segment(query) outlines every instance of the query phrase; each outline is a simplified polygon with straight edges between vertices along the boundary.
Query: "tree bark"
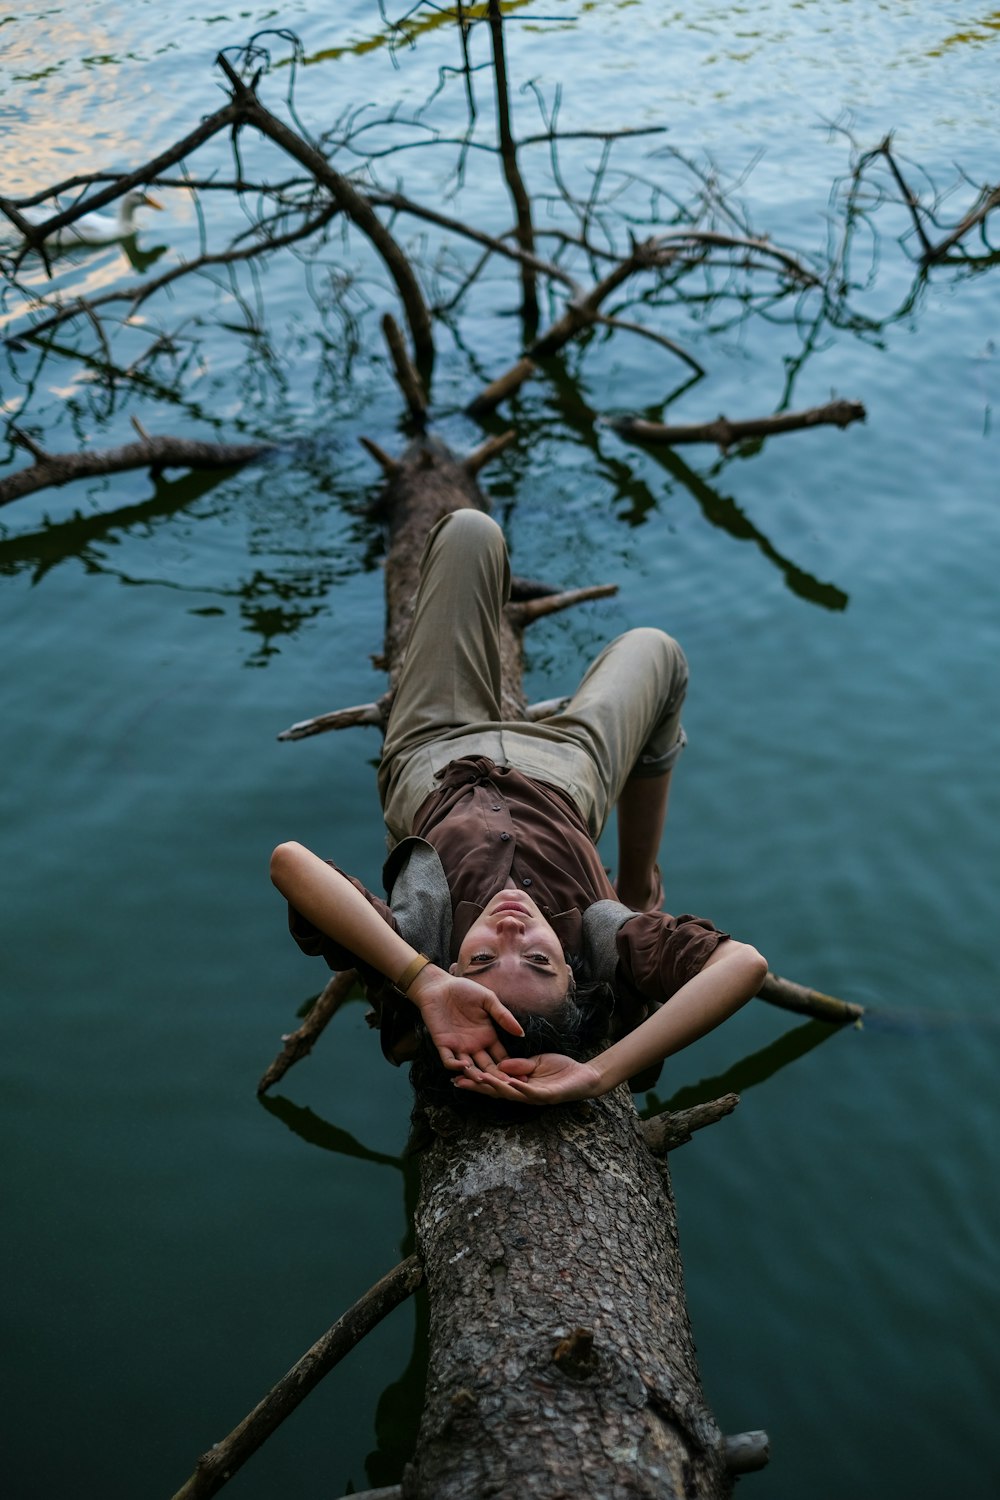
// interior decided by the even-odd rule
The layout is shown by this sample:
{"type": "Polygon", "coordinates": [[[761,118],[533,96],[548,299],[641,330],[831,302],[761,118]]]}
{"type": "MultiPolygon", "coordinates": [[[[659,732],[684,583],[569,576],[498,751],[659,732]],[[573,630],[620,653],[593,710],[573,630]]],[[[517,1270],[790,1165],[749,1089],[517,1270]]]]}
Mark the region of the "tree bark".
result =
{"type": "Polygon", "coordinates": [[[551,1108],[523,1121],[499,1125],[457,1118],[452,1111],[432,1111],[439,1133],[423,1158],[417,1234],[429,1291],[431,1321],[427,1394],[415,1458],[403,1478],[407,1500],[467,1500],[488,1495],[534,1499],[668,1500],[672,1497],[717,1497],[731,1493],[723,1439],[704,1401],[685,1301],[674,1204],[668,1181],[641,1138],[634,1107],[625,1088],[591,1104],[551,1108]]]}

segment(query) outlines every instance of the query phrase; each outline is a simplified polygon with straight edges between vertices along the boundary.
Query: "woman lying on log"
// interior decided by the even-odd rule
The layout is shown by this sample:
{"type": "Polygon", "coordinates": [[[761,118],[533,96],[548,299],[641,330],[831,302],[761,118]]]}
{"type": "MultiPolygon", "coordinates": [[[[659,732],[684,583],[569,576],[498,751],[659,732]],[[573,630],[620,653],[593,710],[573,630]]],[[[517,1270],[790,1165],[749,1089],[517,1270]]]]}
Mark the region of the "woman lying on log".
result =
{"type": "Polygon", "coordinates": [[[596,1096],[626,1080],[648,1088],[663,1059],[722,1022],[757,992],[766,975],[765,959],[700,917],[666,915],[657,861],[673,765],[686,741],[679,718],[687,684],[687,663],[677,642],[657,629],[632,629],[603,649],[562,711],[534,723],[500,721],[499,621],[511,580],[503,533],[483,512],[463,508],[446,516],[428,536],[406,657],[389,719],[379,771],[379,787],[391,849],[383,874],[390,905],[297,843],[282,843],[272,855],[271,878],[288,901],[291,932],[306,953],[323,955],[333,969],[358,968],[373,998],[385,1055],[397,1064],[417,1055],[419,1033],[460,1090],[537,1105],[596,1096]],[[617,889],[609,881],[595,843],[617,804],[619,856],[617,889]]]}

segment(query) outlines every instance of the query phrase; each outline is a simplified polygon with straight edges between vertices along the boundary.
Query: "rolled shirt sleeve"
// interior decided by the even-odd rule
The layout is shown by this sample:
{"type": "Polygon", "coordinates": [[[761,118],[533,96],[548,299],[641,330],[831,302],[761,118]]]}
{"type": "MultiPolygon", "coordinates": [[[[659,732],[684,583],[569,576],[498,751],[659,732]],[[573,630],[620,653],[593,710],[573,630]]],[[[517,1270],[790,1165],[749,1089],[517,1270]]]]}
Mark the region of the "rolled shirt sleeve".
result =
{"type": "Polygon", "coordinates": [[[730,935],[716,928],[710,920],[691,914],[675,916],[660,912],[640,913],[626,921],[618,931],[616,940],[620,970],[631,986],[655,1007],[665,1002],[700,971],[719,945],[730,935]]]}

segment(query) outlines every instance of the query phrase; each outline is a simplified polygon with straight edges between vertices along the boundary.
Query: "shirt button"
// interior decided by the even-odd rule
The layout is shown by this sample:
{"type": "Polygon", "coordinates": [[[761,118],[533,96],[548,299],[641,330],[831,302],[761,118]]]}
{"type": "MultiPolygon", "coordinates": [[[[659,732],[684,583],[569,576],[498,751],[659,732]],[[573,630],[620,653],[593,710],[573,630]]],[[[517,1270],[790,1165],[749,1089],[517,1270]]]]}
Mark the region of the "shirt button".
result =
{"type": "Polygon", "coordinates": [[[510,839],[510,833],[505,832],[500,835],[500,842],[508,842],[510,839]]]}
{"type": "Polygon", "coordinates": [[[531,878],[524,878],[522,882],[524,887],[531,887],[532,883],[531,878]]]}
{"type": "Polygon", "coordinates": [[[497,812],[501,811],[501,805],[492,805],[492,812],[497,812]]]}

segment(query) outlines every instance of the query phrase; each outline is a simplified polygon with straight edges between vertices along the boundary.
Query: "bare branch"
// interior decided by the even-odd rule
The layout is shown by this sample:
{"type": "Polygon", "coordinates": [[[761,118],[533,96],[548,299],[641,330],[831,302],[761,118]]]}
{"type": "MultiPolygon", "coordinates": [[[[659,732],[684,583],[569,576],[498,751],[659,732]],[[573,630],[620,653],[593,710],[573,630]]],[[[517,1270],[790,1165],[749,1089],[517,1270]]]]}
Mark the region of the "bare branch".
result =
{"type": "MultiPolygon", "coordinates": [[[[765,1467],[770,1459],[770,1448],[768,1434],[762,1430],[755,1430],[726,1436],[723,1440],[723,1458],[728,1473],[737,1475],[757,1471],[765,1467]]],[[[358,1500],[363,1500],[363,1496],[358,1496],[358,1500]]]]}
{"type": "Polygon", "coordinates": [[[391,702],[391,694],[387,693],[377,701],[329,712],[297,722],[277,735],[279,742],[303,739],[323,732],[361,726],[385,727],[391,702]]]}
{"type": "Polygon", "coordinates": [[[274,450],[274,444],[219,444],[162,436],[110,449],[58,454],[43,454],[33,466],[0,480],[0,506],[45,488],[62,486],[79,479],[144,468],[159,469],[177,467],[197,469],[238,467],[274,450]]]}
{"type": "Polygon", "coordinates": [[[656,343],[678,357],[699,375],[706,373],[703,367],[694,357],[674,341],[659,333],[635,322],[614,316],[597,313],[593,315],[593,321],[602,325],[635,333],[656,343]]]}
{"type": "Polygon", "coordinates": [[[525,381],[535,373],[536,366],[528,358],[523,358],[500,377],[482,390],[465,409],[468,415],[478,418],[488,415],[509,396],[515,393],[525,381]]]}
{"type": "Polygon", "coordinates": [[[216,59],[233,88],[242,118],[266,135],[308,170],[316,180],[328,189],[347,216],[366,234],[381,256],[399,291],[410,328],[418,365],[428,370],[433,364],[434,349],[430,313],[409,260],[387,228],[380,221],[368,199],[346,178],[334,169],[321,153],[267,110],[254,93],[243,84],[223,54],[219,53],[216,59]]]}
{"type": "Polygon", "coordinates": [[[398,212],[404,212],[472,240],[498,254],[528,266],[549,278],[561,282],[574,291],[578,291],[578,285],[572,276],[556,264],[522,248],[414,201],[399,193],[372,189],[366,194],[372,205],[389,207],[398,212]]]}
{"type": "Polygon", "coordinates": [[[358,441],[378,463],[388,478],[394,475],[400,467],[398,460],[394,459],[372,440],[364,436],[360,436],[358,441]]]}
{"type": "Polygon", "coordinates": [[[544,700],[528,705],[524,713],[525,720],[529,722],[536,722],[553,716],[561,712],[571,700],[569,694],[560,697],[544,700]]]}
{"type": "Polygon", "coordinates": [[[516,440],[516,432],[511,430],[503,434],[490,438],[471,454],[466,457],[462,463],[462,468],[469,477],[474,477],[486,464],[490,462],[516,440]]]}
{"type": "Polygon", "coordinates": [[[425,430],[427,418],[427,403],[424,388],[419,374],[409,357],[402,334],[391,314],[385,313],[382,322],[383,332],[390,352],[397,380],[415,425],[421,431],[425,430]]]}
{"type": "Polygon", "coordinates": [[[319,214],[286,234],[271,237],[245,249],[203,254],[194,260],[180,263],[158,277],[89,298],[79,298],[60,307],[47,317],[18,332],[18,338],[35,338],[53,328],[80,315],[93,319],[93,315],[98,308],[117,302],[131,303],[134,310],[159,290],[183,277],[211,267],[246,261],[294,243],[311,235],[331,220],[339,211],[337,205],[331,204],[319,214]]]}
{"type": "Polygon", "coordinates": [[[521,629],[538,619],[590,600],[614,596],[618,591],[617,583],[584,587],[524,602],[508,604],[506,610],[508,618],[515,629],[521,629]]]}
{"type": "Polygon", "coordinates": [[[769,972],[757,997],[780,1008],[803,1014],[838,1025],[858,1022],[864,1017],[865,1009],[862,1005],[846,1001],[806,987],[769,972]]]}
{"type": "MultiPolygon", "coordinates": [[[[328,712],[296,723],[276,736],[279,741],[290,741],[308,738],[321,733],[356,727],[370,727],[385,728],[393,695],[391,690],[374,702],[328,712]]],[[[530,704],[524,709],[523,718],[530,723],[559,713],[571,699],[567,695],[530,704]]],[[[584,600],[580,597],[570,598],[553,590],[546,597],[555,600],[555,611],[584,600]]],[[[603,597],[609,592],[614,592],[615,586],[604,586],[595,590],[576,590],[576,595],[584,595],[588,598],[603,597]]],[[[523,607],[520,603],[508,605],[508,614],[523,607]]]]}
{"type": "Polygon", "coordinates": [[[579,130],[557,131],[550,129],[546,131],[520,137],[517,144],[521,147],[538,144],[548,144],[554,140],[563,141],[592,139],[604,142],[643,135],[666,134],[670,127],[653,125],[641,127],[623,127],[608,131],[588,130],[579,130]]]}
{"type": "Polygon", "coordinates": [[[283,1077],[292,1066],[310,1053],[319,1036],[348,998],[357,980],[356,971],[352,969],[333,975],[310,1009],[302,1025],[294,1031],[282,1037],[283,1047],[262,1076],[257,1086],[258,1097],[263,1094],[283,1077]]]}
{"type": "Polygon", "coordinates": [[[24,447],[41,463],[49,463],[49,455],[34,440],[31,436],[11,423],[8,429],[13,440],[18,444],[24,447]]]}
{"type": "Polygon", "coordinates": [[[983,223],[989,213],[1000,206],[1000,186],[982,188],[979,197],[971,210],[949,234],[937,244],[925,249],[923,264],[927,265],[940,260],[973,228],[983,223]]]}
{"type": "Polygon", "coordinates": [[[692,229],[679,229],[657,236],[653,243],[652,257],[655,261],[655,251],[660,248],[669,258],[678,245],[688,244],[750,250],[776,260],[797,279],[808,285],[821,286],[821,278],[790,252],[772,244],[768,238],[726,234],[716,231],[692,229]]]}
{"type": "Polygon", "coordinates": [[[607,418],[605,423],[626,440],[655,445],[672,446],[693,443],[715,443],[724,451],[741,441],[824,425],[835,425],[842,428],[867,416],[862,403],[843,400],[837,400],[823,406],[797,412],[781,412],[762,418],[731,421],[722,415],[713,422],[689,424],[663,424],[636,417],[607,418]]]}
{"type": "Polygon", "coordinates": [[[925,259],[933,255],[932,247],[924,229],[921,214],[921,205],[905,180],[892,152],[892,138],[890,134],[882,142],[875,152],[883,156],[910,212],[914,227],[922,246],[925,259]]]}
{"type": "Polygon", "coordinates": [[[642,245],[636,245],[630,255],[624,258],[603,278],[586,293],[578,296],[570,302],[564,312],[534,344],[529,351],[530,355],[541,358],[556,353],[582,329],[590,325],[601,303],[642,265],[649,264],[649,254],[655,242],[650,241],[642,245]]]}
{"type": "Polygon", "coordinates": [[[8,199],[0,197],[0,209],[15,223],[31,247],[38,247],[44,239],[52,237],[84,215],[115,200],[132,188],[146,183],[168,167],[180,161],[223,129],[239,122],[243,110],[237,101],[230,101],[226,106],[205,118],[197,128],[148,162],[131,172],[120,175],[105,188],[79,200],[72,208],[58,212],[39,226],[28,226],[11,211],[13,206],[8,199]]]}

